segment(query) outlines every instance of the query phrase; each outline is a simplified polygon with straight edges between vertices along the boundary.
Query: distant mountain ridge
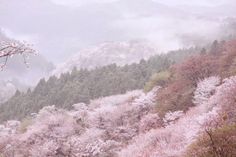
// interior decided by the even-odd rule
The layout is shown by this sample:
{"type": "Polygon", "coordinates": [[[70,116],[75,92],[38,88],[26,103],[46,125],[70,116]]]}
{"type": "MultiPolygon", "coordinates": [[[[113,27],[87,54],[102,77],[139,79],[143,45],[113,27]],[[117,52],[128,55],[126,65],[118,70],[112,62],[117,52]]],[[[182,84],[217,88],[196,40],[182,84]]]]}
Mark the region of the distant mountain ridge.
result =
{"type": "Polygon", "coordinates": [[[122,66],[126,64],[138,63],[141,59],[145,59],[146,60],[150,57],[158,53],[157,49],[153,44],[146,41],[141,41],[135,40],[137,41],[119,42],[105,42],[97,46],[79,51],[79,52],[65,62],[61,64],[60,63],[52,73],[54,75],[60,75],[61,73],[70,72],[75,66],[79,69],[85,68],[90,69],[107,65],[115,63],[120,66],[122,66]]]}

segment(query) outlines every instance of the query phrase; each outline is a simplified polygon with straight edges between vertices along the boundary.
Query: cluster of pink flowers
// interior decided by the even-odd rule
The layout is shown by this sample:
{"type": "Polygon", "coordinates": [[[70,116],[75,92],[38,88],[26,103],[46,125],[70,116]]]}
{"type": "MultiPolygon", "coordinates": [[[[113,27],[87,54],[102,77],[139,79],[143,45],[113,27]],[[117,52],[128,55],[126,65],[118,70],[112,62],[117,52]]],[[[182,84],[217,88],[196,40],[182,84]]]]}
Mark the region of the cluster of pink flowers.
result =
{"type": "Polygon", "coordinates": [[[161,124],[160,118],[156,114],[152,113],[155,100],[155,94],[158,90],[158,87],[149,93],[145,94],[140,91],[129,92],[125,95],[118,95],[92,101],[91,104],[75,104],[73,110],[69,111],[58,109],[54,106],[43,107],[38,114],[31,118],[31,123],[27,126],[25,131],[23,133],[20,128],[22,124],[18,125],[13,133],[7,133],[6,139],[0,141],[0,154],[4,155],[4,157],[22,156],[42,157],[45,156],[74,156],[79,157],[116,156],[119,151],[125,147],[130,140],[141,132],[147,131],[154,127],[159,127],[161,124]]]}
{"type": "Polygon", "coordinates": [[[202,132],[206,123],[212,120],[216,120],[222,111],[226,111],[230,113],[235,114],[235,106],[232,108],[233,99],[236,91],[236,77],[229,78],[221,82],[219,77],[212,77],[199,81],[193,100],[196,106],[191,108],[186,112],[180,111],[172,112],[168,112],[162,120],[155,112],[155,98],[158,93],[159,88],[155,88],[150,92],[146,94],[140,91],[127,92],[127,94],[108,97],[92,101],[91,104],[75,104],[73,110],[69,111],[58,109],[54,106],[44,107],[35,117],[31,118],[31,124],[27,126],[24,132],[18,131],[22,124],[16,121],[12,121],[0,126],[0,155],[7,157],[29,156],[30,157],[42,157],[46,156],[55,157],[65,156],[82,157],[158,157],[182,156],[185,153],[186,149],[202,132]],[[6,131],[6,128],[13,131],[6,131]],[[230,112],[229,109],[234,111],[230,112]]]}

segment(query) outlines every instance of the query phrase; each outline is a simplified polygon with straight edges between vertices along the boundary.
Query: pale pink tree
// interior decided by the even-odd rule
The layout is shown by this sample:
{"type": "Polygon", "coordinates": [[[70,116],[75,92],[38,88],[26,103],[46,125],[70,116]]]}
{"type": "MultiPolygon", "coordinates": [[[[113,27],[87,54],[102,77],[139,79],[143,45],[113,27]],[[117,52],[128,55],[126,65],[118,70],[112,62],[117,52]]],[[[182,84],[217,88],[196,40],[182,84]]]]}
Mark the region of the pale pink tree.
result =
{"type": "Polygon", "coordinates": [[[144,132],[148,131],[152,129],[157,129],[155,128],[162,127],[163,125],[163,123],[161,119],[158,115],[157,113],[150,113],[146,115],[142,117],[142,118],[139,124],[139,130],[140,132],[144,132]]]}
{"type": "Polygon", "coordinates": [[[216,76],[211,76],[213,77],[209,77],[202,80],[198,82],[197,87],[194,93],[194,97],[193,100],[194,104],[199,105],[203,104],[203,103],[207,102],[210,97],[211,96],[213,95],[216,89],[216,88],[220,83],[220,77],[216,76]]]}
{"type": "MultiPolygon", "coordinates": [[[[163,120],[166,124],[165,127],[157,128],[144,133],[142,133],[133,138],[131,143],[125,148],[120,151],[119,156],[124,157],[128,156],[131,157],[168,157],[172,156],[181,157],[187,148],[204,130],[204,125],[205,123],[214,119],[218,119],[219,109],[218,105],[212,104],[213,98],[216,94],[214,91],[218,89],[217,85],[219,84],[219,79],[211,78],[207,78],[203,80],[204,82],[200,81],[199,83],[202,84],[206,83],[210,88],[202,88],[197,90],[202,91],[200,95],[207,99],[198,99],[201,100],[205,100],[200,103],[194,107],[190,108],[186,113],[181,112],[183,111],[170,112],[166,114],[163,120]],[[204,107],[209,105],[212,107],[204,107]],[[205,109],[208,108],[208,110],[205,109]]],[[[203,85],[199,85],[198,88],[199,88],[203,85]]]]}
{"type": "Polygon", "coordinates": [[[8,61],[9,58],[15,55],[22,55],[23,59],[24,59],[24,63],[28,66],[27,57],[28,54],[34,54],[36,53],[34,49],[31,48],[31,45],[30,45],[25,42],[19,42],[7,41],[3,41],[1,42],[0,43],[0,58],[4,58],[4,60],[3,64],[0,65],[0,68],[3,69],[6,65],[8,61]]]}
{"type": "Polygon", "coordinates": [[[235,123],[236,121],[236,103],[235,105],[236,99],[236,76],[234,76],[224,79],[222,85],[218,87],[215,95],[213,99],[212,98],[212,103],[217,104],[221,109],[221,114],[224,119],[231,123],[235,123]]]}

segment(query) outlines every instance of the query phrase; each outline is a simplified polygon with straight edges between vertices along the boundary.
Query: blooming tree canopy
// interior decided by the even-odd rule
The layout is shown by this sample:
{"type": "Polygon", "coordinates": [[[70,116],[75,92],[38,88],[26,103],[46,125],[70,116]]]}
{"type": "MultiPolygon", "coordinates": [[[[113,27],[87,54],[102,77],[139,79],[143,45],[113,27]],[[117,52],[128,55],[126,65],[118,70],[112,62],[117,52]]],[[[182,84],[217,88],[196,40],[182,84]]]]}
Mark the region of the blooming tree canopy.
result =
{"type": "Polygon", "coordinates": [[[15,42],[9,41],[11,42],[6,41],[2,41],[1,43],[0,41],[0,58],[4,58],[4,62],[0,65],[0,68],[3,69],[6,65],[9,58],[10,57],[11,57],[18,54],[23,56],[24,62],[28,67],[27,56],[27,54],[35,54],[35,50],[30,47],[32,46],[24,42],[15,42]]]}

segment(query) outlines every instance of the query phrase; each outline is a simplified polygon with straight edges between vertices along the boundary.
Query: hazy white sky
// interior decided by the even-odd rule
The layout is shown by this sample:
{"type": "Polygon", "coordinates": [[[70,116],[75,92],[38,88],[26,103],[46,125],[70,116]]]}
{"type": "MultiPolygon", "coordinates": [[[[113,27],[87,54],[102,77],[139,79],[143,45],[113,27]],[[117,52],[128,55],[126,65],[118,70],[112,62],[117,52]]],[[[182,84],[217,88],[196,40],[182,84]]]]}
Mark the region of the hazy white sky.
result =
{"type": "Polygon", "coordinates": [[[227,1],[223,0],[152,0],[155,1],[159,2],[169,5],[191,5],[206,6],[214,6],[223,4],[227,1]]]}
{"type": "Polygon", "coordinates": [[[34,43],[39,52],[55,63],[61,62],[74,53],[79,51],[79,49],[98,44],[105,41],[120,41],[136,39],[145,39],[154,41],[161,50],[174,49],[183,46],[187,42],[191,42],[190,38],[194,37],[194,40],[207,39],[215,34],[220,28],[222,18],[236,15],[234,0],[223,1],[223,0],[141,0],[19,0],[0,0],[0,28],[9,36],[21,40],[25,40],[34,43]]]}
{"type": "Polygon", "coordinates": [[[72,7],[76,7],[84,5],[92,4],[97,3],[95,4],[100,3],[111,3],[116,1],[118,0],[50,0],[56,4],[68,6],[72,7]]]}
{"type": "MultiPolygon", "coordinates": [[[[169,5],[192,5],[209,6],[213,6],[220,5],[225,3],[225,0],[152,0],[154,1],[169,5]]],[[[52,0],[52,2],[57,3],[55,4],[70,6],[74,7],[78,6],[91,4],[94,3],[110,3],[119,0],[52,0]]]]}

